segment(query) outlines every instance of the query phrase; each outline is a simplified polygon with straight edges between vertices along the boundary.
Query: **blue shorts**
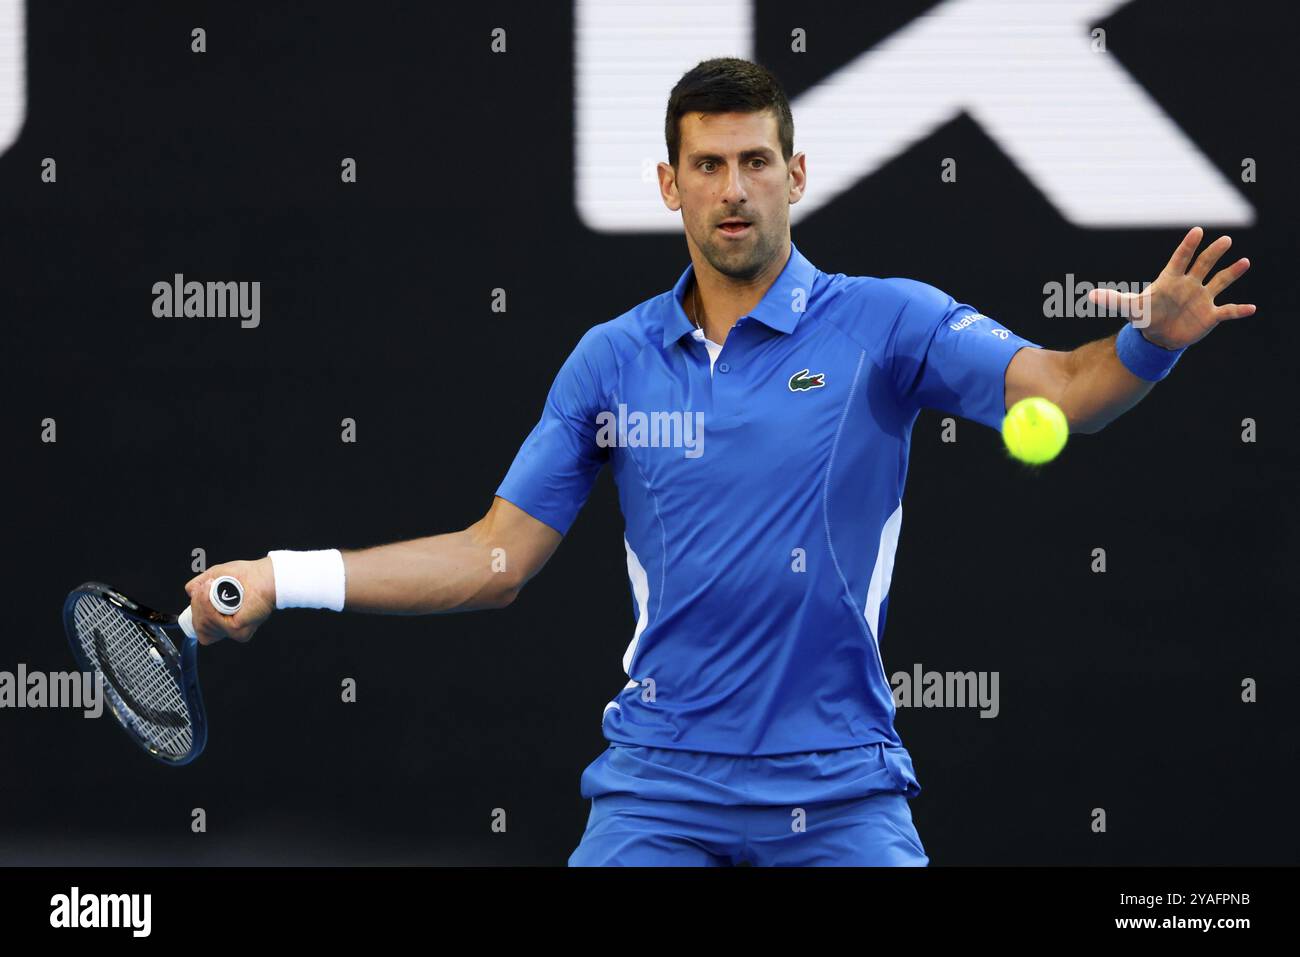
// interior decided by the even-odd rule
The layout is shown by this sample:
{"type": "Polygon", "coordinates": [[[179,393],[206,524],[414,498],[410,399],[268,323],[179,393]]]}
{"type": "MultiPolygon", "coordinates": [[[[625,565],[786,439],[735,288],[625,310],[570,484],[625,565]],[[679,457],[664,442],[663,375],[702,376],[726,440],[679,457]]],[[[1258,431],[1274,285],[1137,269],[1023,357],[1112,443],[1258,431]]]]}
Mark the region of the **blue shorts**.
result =
{"type": "Polygon", "coordinates": [[[591,799],[591,812],[583,838],[568,860],[569,866],[725,866],[745,863],[758,866],[925,866],[930,863],[912,821],[908,800],[920,792],[906,750],[878,743],[854,748],[786,755],[748,757],[613,744],[588,767],[582,777],[582,795],[591,799]]]}

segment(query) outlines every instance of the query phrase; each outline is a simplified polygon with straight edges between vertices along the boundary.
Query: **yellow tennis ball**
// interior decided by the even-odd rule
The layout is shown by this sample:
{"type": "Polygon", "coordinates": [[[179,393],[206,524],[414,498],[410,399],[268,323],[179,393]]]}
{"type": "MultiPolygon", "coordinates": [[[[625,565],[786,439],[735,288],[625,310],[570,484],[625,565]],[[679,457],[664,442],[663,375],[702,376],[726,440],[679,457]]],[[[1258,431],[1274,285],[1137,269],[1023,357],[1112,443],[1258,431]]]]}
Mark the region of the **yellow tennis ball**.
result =
{"type": "Polygon", "coordinates": [[[1056,404],[1043,397],[1029,397],[1015,403],[1004,418],[1002,426],[1002,434],[1006,447],[1013,457],[1025,463],[1037,465],[1046,463],[1055,458],[1066,444],[1069,432],[1066,416],[1056,404]]]}

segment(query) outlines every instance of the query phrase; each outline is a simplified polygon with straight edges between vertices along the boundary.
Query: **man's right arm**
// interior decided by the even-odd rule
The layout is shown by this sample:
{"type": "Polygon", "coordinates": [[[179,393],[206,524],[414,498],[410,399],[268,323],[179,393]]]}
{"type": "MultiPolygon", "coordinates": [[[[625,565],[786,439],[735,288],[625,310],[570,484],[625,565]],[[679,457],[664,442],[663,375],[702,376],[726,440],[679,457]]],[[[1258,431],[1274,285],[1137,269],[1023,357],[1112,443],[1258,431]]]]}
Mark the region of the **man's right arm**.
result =
{"type": "Polygon", "coordinates": [[[561,367],[549,391],[540,418],[519,449],[486,516],[465,530],[355,551],[337,552],[278,553],[256,562],[234,562],[212,567],[186,584],[199,641],[205,644],[227,637],[246,642],[276,607],[323,607],[364,612],[413,615],[505,607],[550,558],[586,500],[610,451],[597,440],[597,417],[611,391],[620,352],[635,354],[638,340],[627,331],[612,332],[613,322],[590,328],[561,367]],[[210,582],[222,575],[232,575],[246,587],[240,612],[226,618],[214,610],[207,594],[210,582]],[[277,603],[276,571],[283,573],[277,603]]]}
{"type": "MultiPolygon", "coordinates": [[[[366,613],[416,615],[506,607],[549,559],[563,538],[559,532],[498,496],[484,517],[464,530],[342,553],[345,572],[345,610],[366,613]]],[[[212,567],[187,583],[196,631],[203,645],[227,637],[246,642],[276,607],[274,571],[269,557],[252,562],[232,562],[212,567]],[[245,585],[245,604],[235,616],[224,616],[213,610],[207,594],[210,581],[222,575],[233,575],[245,585]]]]}
{"type": "Polygon", "coordinates": [[[498,496],[485,516],[463,531],[343,553],[347,575],[345,610],[374,613],[418,615],[505,607],[547,562],[562,540],[558,532],[498,496]]]}

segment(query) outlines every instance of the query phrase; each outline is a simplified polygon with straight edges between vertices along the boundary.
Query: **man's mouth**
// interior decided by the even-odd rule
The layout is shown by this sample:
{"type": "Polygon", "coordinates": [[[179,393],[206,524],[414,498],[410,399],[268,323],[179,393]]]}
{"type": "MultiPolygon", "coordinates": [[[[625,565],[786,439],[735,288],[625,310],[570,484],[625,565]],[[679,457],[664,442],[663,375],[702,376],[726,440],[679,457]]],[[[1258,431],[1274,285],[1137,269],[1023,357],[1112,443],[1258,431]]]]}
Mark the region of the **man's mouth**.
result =
{"type": "Polygon", "coordinates": [[[728,219],[721,222],[718,227],[722,231],[729,236],[740,236],[746,234],[750,229],[752,224],[748,221],[737,219],[728,219]]]}

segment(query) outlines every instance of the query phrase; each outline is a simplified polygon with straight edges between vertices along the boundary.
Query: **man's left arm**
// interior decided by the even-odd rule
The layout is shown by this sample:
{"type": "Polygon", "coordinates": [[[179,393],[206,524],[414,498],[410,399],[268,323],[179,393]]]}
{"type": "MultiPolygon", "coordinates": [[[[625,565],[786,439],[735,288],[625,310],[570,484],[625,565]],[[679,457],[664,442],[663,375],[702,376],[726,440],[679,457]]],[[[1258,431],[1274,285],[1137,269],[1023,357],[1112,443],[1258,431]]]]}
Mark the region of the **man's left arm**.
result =
{"type": "Polygon", "coordinates": [[[1167,372],[1185,348],[1205,337],[1220,322],[1255,314],[1254,304],[1215,304],[1214,299],[1249,269],[1249,259],[1243,258],[1205,280],[1232,242],[1224,235],[1204,249],[1192,265],[1192,258],[1204,235],[1200,227],[1190,229],[1157,279],[1140,293],[1122,293],[1109,289],[1092,290],[1088,298],[1111,314],[1133,320],[1126,330],[1067,352],[1029,348],[1020,349],[1005,369],[1005,403],[1008,409],[1018,400],[1032,396],[1045,396],[1063,409],[1073,433],[1095,433],[1139,402],[1167,372]]]}

